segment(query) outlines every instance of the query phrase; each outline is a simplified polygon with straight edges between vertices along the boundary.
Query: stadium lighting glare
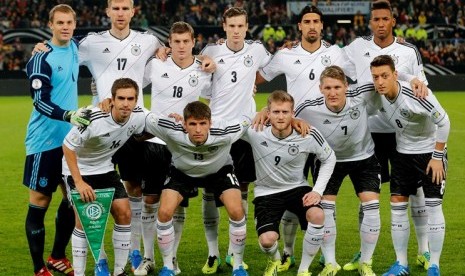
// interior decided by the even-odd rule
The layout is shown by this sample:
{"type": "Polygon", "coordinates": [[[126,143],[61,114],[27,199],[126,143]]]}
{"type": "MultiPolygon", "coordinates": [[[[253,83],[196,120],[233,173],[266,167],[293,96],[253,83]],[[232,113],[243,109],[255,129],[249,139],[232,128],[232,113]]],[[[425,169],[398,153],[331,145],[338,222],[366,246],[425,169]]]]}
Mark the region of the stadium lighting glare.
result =
{"type": "Polygon", "coordinates": [[[350,24],[353,22],[350,20],[337,20],[337,23],[340,24],[350,24]]]}

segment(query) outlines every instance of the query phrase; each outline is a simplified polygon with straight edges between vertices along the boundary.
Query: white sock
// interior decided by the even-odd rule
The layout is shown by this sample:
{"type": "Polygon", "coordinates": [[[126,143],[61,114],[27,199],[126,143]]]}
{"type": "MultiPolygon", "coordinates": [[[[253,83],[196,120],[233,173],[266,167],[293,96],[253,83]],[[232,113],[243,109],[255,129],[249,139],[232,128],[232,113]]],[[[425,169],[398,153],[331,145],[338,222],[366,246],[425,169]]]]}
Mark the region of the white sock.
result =
{"type": "Polygon", "coordinates": [[[85,233],[81,230],[74,228],[71,239],[73,260],[72,260],[74,271],[74,276],[83,276],[85,275],[87,255],[87,242],[85,233]]]}
{"type": "Polygon", "coordinates": [[[410,207],[411,215],[415,229],[417,239],[418,247],[418,255],[422,254],[429,251],[428,247],[427,226],[428,216],[426,210],[424,194],[422,186],[417,189],[417,194],[409,196],[410,203],[410,207]]]}
{"type": "Polygon", "coordinates": [[[173,251],[175,235],[174,232],[173,222],[172,218],[170,221],[164,223],[157,220],[157,232],[158,244],[163,260],[164,265],[169,269],[173,270],[173,251]]]}
{"type": "Polygon", "coordinates": [[[408,202],[404,202],[396,203],[391,202],[391,233],[394,249],[396,253],[397,260],[401,265],[406,266],[408,265],[407,255],[407,251],[410,232],[410,227],[408,215],[407,210],[408,206],[408,202]]]}
{"type": "Polygon", "coordinates": [[[183,228],[186,216],[186,211],[185,207],[179,206],[178,206],[173,216],[173,225],[175,233],[175,238],[173,250],[173,256],[175,257],[177,256],[177,252],[180,242],[182,236],[183,228]]]}
{"type": "Polygon", "coordinates": [[[144,246],[144,257],[154,261],[154,243],[156,232],[156,226],[155,222],[156,220],[159,203],[151,204],[144,203],[142,207],[142,213],[141,217],[142,221],[142,234],[144,246]]]}
{"type": "Polygon", "coordinates": [[[324,239],[322,243],[321,248],[323,254],[325,258],[325,263],[328,264],[330,263],[336,266],[335,247],[337,232],[335,218],[335,207],[336,209],[335,201],[323,200],[321,202],[325,216],[324,231],[324,239]]]}
{"type": "Polygon", "coordinates": [[[282,229],[282,234],[284,245],[284,252],[291,256],[295,255],[294,254],[294,248],[296,236],[296,233],[299,225],[299,221],[297,216],[293,213],[289,211],[286,210],[283,215],[281,219],[282,229]]]}
{"type": "Polygon", "coordinates": [[[128,259],[130,245],[131,233],[131,225],[119,225],[115,223],[114,226],[112,238],[113,239],[114,255],[114,275],[118,275],[124,272],[125,267],[128,259]]]}
{"type": "Polygon", "coordinates": [[[233,269],[238,269],[241,264],[242,266],[243,260],[243,255],[245,247],[246,239],[246,221],[245,216],[239,221],[234,221],[229,218],[229,238],[232,243],[232,247],[231,245],[234,260],[234,264],[233,269]]]}
{"type": "Polygon", "coordinates": [[[428,216],[428,221],[427,234],[429,242],[430,256],[430,264],[436,264],[439,268],[439,261],[443,246],[445,233],[445,220],[442,208],[442,199],[432,198],[426,198],[425,200],[428,216]]]}
{"type": "Polygon", "coordinates": [[[379,204],[379,200],[373,200],[366,202],[362,203],[363,214],[364,212],[362,223],[360,228],[361,248],[361,256],[360,263],[365,263],[369,261],[372,257],[374,251],[379,237],[380,231],[380,219],[379,204]]]}
{"type": "Polygon", "coordinates": [[[323,242],[324,236],[324,225],[317,225],[310,223],[308,223],[307,229],[304,236],[303,241],[302,257],[298,272],[307,272],[310,266],[310,265],[323,242]]]}
{"type": "Polygon", "coordinates": [[[260,249],[271,259],[274,261],[282,259],[281,258],[278,249],[278,242],[276,241],[271,247],[267,248],[262,246],[262,245],[260,242],[259,245],[260,249]]]}
{"type": "Polygon", "coordinates": [[[218,238],[219,215],[219,211],[215,204],[214,195],[209,193],[208,194],[204,192],[203,194],[202,207],[203,220],[204,224],[205,234],[207,242],[209,252],[209,256],[215,256],[220,257],[219,253],[218,238]]]}
{"type": "Polygon", "coordinates": [[[131,251],[135,250],[139,250],[140,252],[140,245],[142,226],[141,218],[142,206],[142,197],[133,197],[129,196],[129,200],[131,211],[131,251]]]}
{"type": "MultiPolygon", "coordinates": [[[[248,212],[248,200],[247,202],[248,195],[248,191],[241,191],[241,204],[243,208],[246,220],[247,220],[248,212]]],[[[230,240],[229,239],[229,244],[227,254],[231,256],[233,255],[232,245],[232,241],[230,240]]],[[[249,184],[247,183],[246,183],[247,185],[249,184]]]]}

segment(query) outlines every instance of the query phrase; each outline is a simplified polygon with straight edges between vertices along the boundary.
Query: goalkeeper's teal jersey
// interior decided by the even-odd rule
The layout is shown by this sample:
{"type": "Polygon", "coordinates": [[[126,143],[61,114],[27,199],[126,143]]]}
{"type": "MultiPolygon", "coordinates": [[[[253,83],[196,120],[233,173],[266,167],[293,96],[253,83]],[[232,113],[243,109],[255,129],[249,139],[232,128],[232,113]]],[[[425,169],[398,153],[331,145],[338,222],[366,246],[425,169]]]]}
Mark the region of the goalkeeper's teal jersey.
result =
{"type": "Polygon", "coordinates": [[[50,51],[36,54],[31,58],[26,66],[27,74],[29,80],[31,96],[33,100],[34,107],[28,124],[25,142],[27,155],[50,150],[62,146],[64,138],[71,128],[71,124],[64,121],[64,116],[67,110],[76,110],[78,105],[77,92],[77,81],[79,69],[78,62],[78,51],[77,44],[72,40],[68,46],[62,47],[55,46],[49,42],[48,44],[50,51]]]}

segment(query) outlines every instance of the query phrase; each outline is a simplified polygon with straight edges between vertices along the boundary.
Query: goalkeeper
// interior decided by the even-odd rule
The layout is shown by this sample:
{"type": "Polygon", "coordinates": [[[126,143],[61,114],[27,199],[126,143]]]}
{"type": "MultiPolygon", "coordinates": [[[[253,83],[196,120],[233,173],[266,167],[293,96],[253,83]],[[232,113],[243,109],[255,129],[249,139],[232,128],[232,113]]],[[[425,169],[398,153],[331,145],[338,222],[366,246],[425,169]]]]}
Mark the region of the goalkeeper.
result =
{"type": "Polygon", "coordinates": [[[63,154],[62,145],[65,135],[71,130],[71,124],[81,127],[89,125],[89,110],[82,108],[76,111],[78,103],[77,94],[78,60],[78,52],[77,45],[71,38],[76,25],[76,15],[73,9],[67,5],[57,5],[49,13],[49,24],[53,34],[48,44],[50,50],[45,53],[35,54],[29,61],[26,69],[34,107],[28,124],[25,142],[26,150],[26,157],[23,184],[29,188],[29,205],[25,225],[26,233],[33,264],[34,275],[52,275],[49,269],[61,272],[69,276],[75,275],[73,269],[65,254],[65,250],[71,236],[74,226],[74,213],[64,195],[56,214],[56,232],[52,251],[45,264],[43,257],[45,234],[44,217],[52,198],[52,194],[60,184],[63,194],[65,190],[61,179],[63,154]]]}

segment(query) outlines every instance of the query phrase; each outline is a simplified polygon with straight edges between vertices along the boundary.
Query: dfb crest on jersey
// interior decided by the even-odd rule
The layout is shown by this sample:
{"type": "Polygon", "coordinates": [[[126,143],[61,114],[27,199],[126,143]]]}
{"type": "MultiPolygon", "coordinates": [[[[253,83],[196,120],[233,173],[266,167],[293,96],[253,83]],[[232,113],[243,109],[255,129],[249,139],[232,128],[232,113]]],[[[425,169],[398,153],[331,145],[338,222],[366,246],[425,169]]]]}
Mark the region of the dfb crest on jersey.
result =
{"type": "Polygon", "coordinates": [[[131,47],[131,54],[133,54],[135,56],[139,56],[141,53],[141,46],[138,44],[132,44],[131,47]]]}
{"type": "Polygon", "coordinates": [[[411,112],[410,114],[409,110],[401,108],[400,111],[400,115],[405,118],[407,118],[407,119],[411,117],[411,112]]]}
{"type": "Polygon", "coordinates": [[[294,144],[290,145],[289,144],[288,152],[290,155],[294,156],[298,154],[299,153],[299,149],[298,146],[297,146],[294,144]]]}
{"type": "Polygon", "coordinates": [[[189,80],[188,82],[190,86],[194,87],[198,85],[198,75],[194,73],[189,75],[189,80]]]}
{"type": "Polygon", "coordinates": [[[358,108],[356,108],[352,109],[350,112],[349,110],[350,118],[354,120],[355,120],[359,118],[360,116],[360,110],[359,112],[358,108]]]}
{"type": "Polygon", "coordinates": [[[331,65],[331,61],[330,57],[325,55],[326,56],[322,56],[321,59],[321,63],[325,66],[329,66],[331,65]]]}
{"type": "Polygon", "coordinates": [[[253,60],[251,56],[247,55],[244,60],[244,65],[247,67],[251,67],[253,64],[253,60]]]}
{"type": "Polygon", "coordinates": [[[129,127],[127,132],[127,136],[131,136],[134,132],[136,128],[136,127],[137,126],[133,125],[129,127]]]}
{"type": "Polygon", "coordinates": [[[45,177],[41,177],[39,180],[39,186],[42,187],[46,187],[48,182],[48,179],[45,177]]]}
{"type": "Polygon", "coordinates": [[[400,57],[394,54],[392,55],[391,56],[391,57],[396,65],[397,63],[398,65],[399,58],[400,57]]]}

